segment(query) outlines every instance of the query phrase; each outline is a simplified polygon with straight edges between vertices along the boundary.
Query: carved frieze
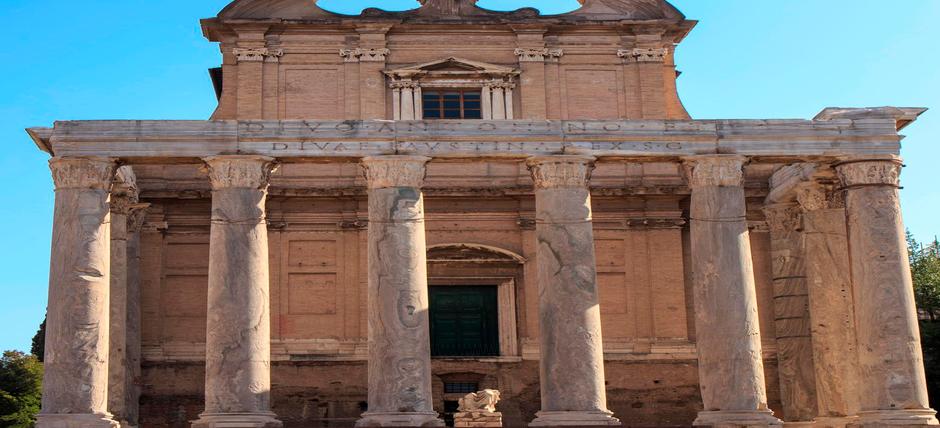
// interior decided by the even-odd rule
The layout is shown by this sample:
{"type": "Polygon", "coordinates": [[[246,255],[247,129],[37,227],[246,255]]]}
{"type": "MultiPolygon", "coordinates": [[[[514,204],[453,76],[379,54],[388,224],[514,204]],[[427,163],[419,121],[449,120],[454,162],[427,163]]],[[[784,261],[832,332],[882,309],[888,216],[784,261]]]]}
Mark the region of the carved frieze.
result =
{"type": "Polygon", "coordinates": [[[344,62],[384,62],[390,53],[390,49],[380,48],[355,48],[353,49],[340,49],[339,55],[344,58],[344,62]]]}
{"type": "Polygon", "coordinates": [[[628,49],[620,50],[617,52],[617,56],[629,62],[663,62],[668,54],[670,49],[664,48],[637,48],[635,49],[628,49]]]}
{"type": "Polygon", "coordinates": [[[563,49],[535,48],[517,48],[514,52],[519,58],[519,62],[543,62],[548,59],[557,59],[563,56],[563,49]]]}
{"type": "Polygon", "coordinates": [[[54,158],[48,161],[56,189],[97,189],[110,190],[116,171],[116,164],[114,159],[106,158],[54,158]]]}
{"type": "Polygon", "coordinates": [[[895,157],[880,159],[854,160],[843,163],[836,166],[836,171],[844,187],[849,187],[875,185],[886,185],[898,187],[900,184],[899,180],[902,167],[902,163],[900,159],[895,157]]]}
{"type": "Polygon", "coordinates": [[[249,188],[266,190],[271,176],[277,165],[273,158],[261,156],[217,156],[204,159],[212,188],[216,190],[230,188],[249,188]]]}
{"type": "Polygon", "coordinates": [[[686,166],[688,170],[689,180],[689,184],[691,188],[710,186],[719,186],[723,187],[738,186],[742,186],[744,178],[743,172],[743,168],[746,158],[739,156],[704,156],[700,157],[692,157],[686,159],[686,166]]]}
{"type": "Polygon", "coordinates": [[[587,156],[547,156],[532,158],[526,161],[537,189],[584,187],[589,185],[591,175],[595,167],[595,158],[587,156]]]}
{"type": "Polygon", "coordinates": [[[259,48],[234,48],[232,52],[235,56],[238,62],[262,62],[266,61],[273,62],[278,62],[280,57],[283,56],[283,50],[279,49],[259,48]]]}
{"type": "Polygon", "coordinates": [[[426,163],[431,159],[423,156],[379,156],[363,158],[362,165],[369,189],[375,189],[395,187],[405,187],[422,188],[426,172],[426,163]]]}

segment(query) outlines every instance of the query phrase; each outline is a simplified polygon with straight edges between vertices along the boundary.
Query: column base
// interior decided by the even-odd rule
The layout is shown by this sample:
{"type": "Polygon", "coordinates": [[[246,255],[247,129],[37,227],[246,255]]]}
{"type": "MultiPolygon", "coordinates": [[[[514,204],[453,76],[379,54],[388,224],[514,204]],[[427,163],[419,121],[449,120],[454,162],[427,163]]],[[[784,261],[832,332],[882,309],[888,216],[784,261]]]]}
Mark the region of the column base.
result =
{"type": "Polygon", "coordinates": [[[698,416],[692,426],[698,427],[725,428],[778,427],[782,427],[784,422],[773,416],[773,411],[768,410],[764,411],[707,411],[699,412],[698,416]]]}
{"type": "Polygon", "coordinates": [[[357,421],[355,427],[360,428],[395,427],[417,428],[428,427],[444,427],[445,425],[443,421],[436,412],[369,412],[362,414],[361,418],[357,421]]]}
{"type": "Polygon", "coordinates": [[[40,413],[37,417],[36,428],[119,428],[120,424],[116,421],[112,420],[110,414],[44,414],[40,413]]]}
{"type": "Polygon", "coordinates": [[[191,428],[281,428],[283,423],[276,419],[275,413],[229,413],[227,414],[201,414],[199,419],[192,422],[191,428]]]}
{"type": "Polygon", "coordinates": [[[613,412],[593,411],[541,411],[536,414],[537,417],[529,424],[529,427],[562,427],[560,426],[575,427],[604,426],[622,426],[621,421],[613,416],[613,412]]]}
{"type": "Polygon", "coordinates": [[[817,417],[815,422],[814,428],[845,428],[854,424],[857,423],[858,417],[853,417],[846,416],[844,417],[817,417]]]}
{"type": "Polygon", "coordinates": [[[860,412],[856,421],[849,426],[853,428],[898,427],[919,427],[935,425],[940,425],[936,416],[936,411],[932,409],[908,409],[906,410],[870,411],[860,412]]]}

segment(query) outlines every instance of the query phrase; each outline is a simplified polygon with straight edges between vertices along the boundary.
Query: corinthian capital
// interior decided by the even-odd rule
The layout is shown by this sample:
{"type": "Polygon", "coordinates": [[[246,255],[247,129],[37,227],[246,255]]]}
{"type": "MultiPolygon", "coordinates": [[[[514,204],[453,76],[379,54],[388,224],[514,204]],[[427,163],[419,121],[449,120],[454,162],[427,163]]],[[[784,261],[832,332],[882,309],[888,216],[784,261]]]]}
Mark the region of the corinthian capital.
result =
{"type": "Polygon", "coordinates": [[[426,172],[426,165],[430,158],[419,156],[377,156],[364,158],[361,163],[370,189],[376,189],[396,187],[405,187],[422,188],[426,172]]]}
{"type": "Polygon", "coordinates": [[[596,158],[588,156],[557,155],[559,156],[546,156],[530,158],[527,163],[533,179],[536,189],[588,187],[596,158]]]}
{"type": "Polygon", "coordinates": [[[633,49],[619,50],[617,54],[621,58],[627,61],[640,62],[663,62],[670,51],[666,48],[639,48],[633,49]]]}
{"type": "Polygon", "coordinates": [[[763,210],[770,232],[775,234],[799,230],[801,226],[801,216],[802,212],[799,205],[794,202],[789,204],[775,204],[765,206],[763,210]]]}
{"type": "Polygon", "coordinates": [[[50,168],[55,186],[57,190],[66,189],[93,189],[110,190],[116,171],[116,160],[109,158],[54,158],[49,161],[50,168]]]}
{"type": "Polygon", "coordinates": [[[259,48],[234,48],[231,52],[235,55],[237,62],[263,62],[266,60],[273,62],[278,62],[279,58],[283,55],[283,50],[279,49],[259,48]]]}
{"type": "Polygon", "coordinates": [[[563,49],[535,48],[517,48],[514,52],[519,58],[519,62],[542,62],[548,59],[554,58],[556,59],[563,56],[563,49]]]}
{"type": "Polygon", "coordinates": [[[261,156],[226,155],[204,158],[206,164],[211,185],[214,190],[233,188],[245,188],[266,190],[269,184],[270,176],[276,168],[276,163],[273,158],[261,156]]]}
{"type": "Polygon", "coordinates": [[[797,200],[804,211],[811,212],[826,209],[845,208],[844,193],[840,190],[836,189],[831,185],[813,182],[809,182],[801,185],[796,189],[796,196],[797,200]]]}
{"type": "Polygon", "coordinates": [[[703,156],[686,158],[685,163],[688,170],[689,180],[689,186],[693,188],[711,186],[729,187],[736,186],[742,186],[744,181],[743,168],[747,158],[741,156],[727,155],[716,155],[712,156],[703,156]]]}
{"type": "Polygon", "coordinates": [[[848,160],[840,164],[836,165],[836,171],[844,187],[868,186],[873,185],[884,185],[898,187],[900,184],[899,180],[902,167],[903,166],[900,158],[895,156],[871,159],[856,159],[848,160]]]}

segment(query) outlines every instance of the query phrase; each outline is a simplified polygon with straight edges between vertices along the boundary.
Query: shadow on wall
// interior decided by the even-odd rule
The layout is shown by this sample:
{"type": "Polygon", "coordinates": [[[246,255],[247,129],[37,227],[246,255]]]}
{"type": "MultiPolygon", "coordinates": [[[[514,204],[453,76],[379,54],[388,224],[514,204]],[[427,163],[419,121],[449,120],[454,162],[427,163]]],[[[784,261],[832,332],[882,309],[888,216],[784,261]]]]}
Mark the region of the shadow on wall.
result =
{"type": "Polygon", "coordinates": [[[922,347],[924,355],[924,361],[931,407],[935,409],[940,405],[940,321],[921,321],[920,325],[922,340],[922,347]]]}

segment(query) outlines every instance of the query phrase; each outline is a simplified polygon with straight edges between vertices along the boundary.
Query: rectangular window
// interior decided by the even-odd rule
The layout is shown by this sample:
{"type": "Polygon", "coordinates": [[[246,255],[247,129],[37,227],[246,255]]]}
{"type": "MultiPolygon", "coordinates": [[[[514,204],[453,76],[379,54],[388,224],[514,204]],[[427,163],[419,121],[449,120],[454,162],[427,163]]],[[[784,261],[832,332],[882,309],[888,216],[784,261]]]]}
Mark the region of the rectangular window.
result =
{"type": "Polygon", "coordinates": [[[479,391],[479,385],[474,382],[444,382],[444,392],[448,394],[455,393],[461,394],[465,394],[474,393],[479,391]]]}
{"type": "Polygon", "coordinates": [[[423,118],[427,120],[450,119],[482,119],[481,98],[481,90],[424,90],[422,99],[423,107],[423,118]]]}

